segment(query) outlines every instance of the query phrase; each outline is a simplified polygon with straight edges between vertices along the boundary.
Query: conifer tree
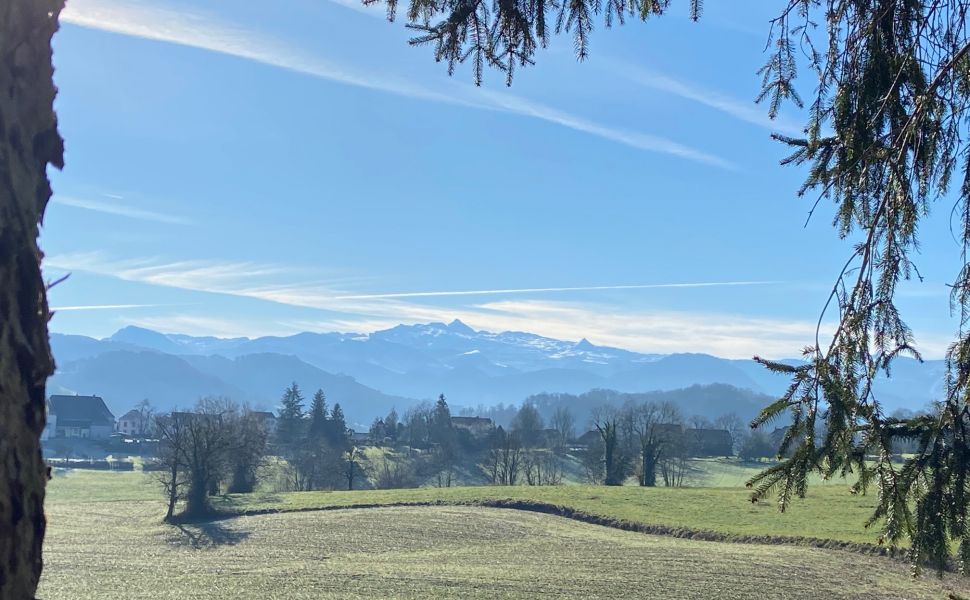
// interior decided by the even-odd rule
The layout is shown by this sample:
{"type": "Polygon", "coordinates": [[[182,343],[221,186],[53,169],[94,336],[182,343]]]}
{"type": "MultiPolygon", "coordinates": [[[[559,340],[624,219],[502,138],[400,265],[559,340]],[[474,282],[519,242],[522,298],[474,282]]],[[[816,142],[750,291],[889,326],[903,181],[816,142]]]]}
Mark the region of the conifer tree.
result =
{"type": "Polygon", "coordinates": [[[316,439],[326,436],[328,427],[328,420],[326,398],[322,389],[318,389],[314,395],[311,404],[309,416],[310,421],[308,430],[308,434],[311,438],[316,439]]]}
{"type": "Polygon", "coordinates": [[[392,408],[383,420],[383,428],[384,436],[389,437],[392,441],[396,441],[398,432],[398,427],[399,419],[396,411],[392,406],[392,408]]]}
{"type": "Polygon", "coordinates": [[[334,448],[343,450],[347,448],[349,444],[348,435],[348,430],[344,414],[339,403],[335,403],[332,412],[329,424],[331,435],[331,442],[334,448]]]}
{"type": "Polygon", "coordinates": [[[297,383],[293,382],[284,392],[281,401],[278,417],[278,421],[276,433],[277,437],[277,442],[285,452],[294,450],[303,436],[305,424],[304,399],[297,383]]]}

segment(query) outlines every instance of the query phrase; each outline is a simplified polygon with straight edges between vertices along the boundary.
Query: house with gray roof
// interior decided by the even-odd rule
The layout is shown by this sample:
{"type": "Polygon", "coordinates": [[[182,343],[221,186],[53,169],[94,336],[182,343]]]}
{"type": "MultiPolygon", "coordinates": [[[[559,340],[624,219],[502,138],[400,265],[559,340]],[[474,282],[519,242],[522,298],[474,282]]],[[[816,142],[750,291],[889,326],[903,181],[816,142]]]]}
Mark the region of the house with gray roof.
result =
{"type": "Polygon", "coordinates": [[[115,418],[102,399],[98,396],[64,395],[52,395],[48,401],[48,413],[56,417],[53,437],[60,438],[106,439],[110,437],[115,427],[115,418]]]}

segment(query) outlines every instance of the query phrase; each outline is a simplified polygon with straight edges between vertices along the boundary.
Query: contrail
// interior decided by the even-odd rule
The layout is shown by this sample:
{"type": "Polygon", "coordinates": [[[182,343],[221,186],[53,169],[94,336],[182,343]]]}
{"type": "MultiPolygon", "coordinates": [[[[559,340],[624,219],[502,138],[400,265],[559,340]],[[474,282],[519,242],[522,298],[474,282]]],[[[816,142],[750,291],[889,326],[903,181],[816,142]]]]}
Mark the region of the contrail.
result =
{"type": "Polygon", "coordinates": [[[633,290],[676,288],[694,288],[717,287],[769,285],[780,283],[776,281],[734,281],[730,282],[708,282],[627,285],[565,287],[529,288],[478,290],[438,291],[386,293],[333,296],[330,300],[353,300],[434,297],[487,295],[495,295],[525,293],[545,293],[589,291],[633,290]]]}
{"type": "Polygon", "coordinates": [[[326,80],[401,96],[489,111],[496,111],[533,118],[641,150],[665,154],[735,172],[739,167],[726,159],[659,136],[610,127],[546,105],[509,94],[493,92],[476,88],[451,87],[452,93],[436,90],[405,79],[395,78],[386,73],[372,72],[351,64],[337,63],[290,46],[270,36],[225,23],[206,15],[159,8],[150,3],[115,0],[72,0],[62,14],[62,21],[83,27],[206,50],[240,58],[326,80]]]}

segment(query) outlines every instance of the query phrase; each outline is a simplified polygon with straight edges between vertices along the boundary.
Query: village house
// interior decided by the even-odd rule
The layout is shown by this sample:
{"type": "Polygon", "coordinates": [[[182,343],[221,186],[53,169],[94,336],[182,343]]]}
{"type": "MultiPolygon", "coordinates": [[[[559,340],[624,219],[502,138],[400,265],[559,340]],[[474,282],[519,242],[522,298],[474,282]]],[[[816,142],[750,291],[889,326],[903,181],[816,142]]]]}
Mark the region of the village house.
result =
{"type": "Polygon", "coordinates": [[[97,396],[65,395],[52,395],[48,402],[48,414],[54,416],[53,437],[60,438],[109,439],[115,427],[115,420],[114,416],[104,403],[103,399],[97,396]]]}
{"type": "Polygon", "coordinates": [[[121,433],[130,436],[142,436],[147,435],[149,425],[147,416],[142,412],[133,409],[126,413],[117,420],[116,430],[121,433]]]}
{"type": "Polygon", "coordinates": [[[451,417],[451,423],[454,428],[461,429],[469,431],[472,436],[476,438],[482,438],[488,436],[494,428],[493,419],[481,417],[468,417],[461,416],[457,417],[451,417]]]}

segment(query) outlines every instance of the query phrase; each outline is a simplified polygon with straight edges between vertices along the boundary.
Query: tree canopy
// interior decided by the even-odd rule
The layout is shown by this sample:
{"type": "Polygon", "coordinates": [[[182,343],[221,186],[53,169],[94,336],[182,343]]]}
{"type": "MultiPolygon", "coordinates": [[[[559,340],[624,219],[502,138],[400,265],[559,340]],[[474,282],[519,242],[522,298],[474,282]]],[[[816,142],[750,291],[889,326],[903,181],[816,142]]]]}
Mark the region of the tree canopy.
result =
{"type": "MultiPolygon", "coordinates": [[[[773,118],[785,101],[805,110],[806,122],[801,136],[774,136],[791,150],[783,164],[800,166],[808,173],[799,194],[835,204],[834,225],[842,237],[859,236],[834,283],[815,338],[805,349],[805,364],[795,367],[763,359],[765,366],[793,377],[789,392],[762,412],[753,425],[760,425],[788,411],[793,419],[781,451],[789,458],[752,480],[753,500],[777,492],[782,509],[806,491],[809,473],[857,475],[856,492],[876,484],[880,501],[871,523],[882,523],[885,543],[896,544],[909,536],[915,565],[929,561],[941,569],[950,555],[950,541],[959,541],[959,561],[970,568],[970,530],[967,526],[970,414],[967,407],[970,373],[970,262],[970,150],[967,143],[970,66],[967,16],[970,0],[779,0],[777,17],[768,24],[767,60],[760,70],[761,91],[757,98],[773,118]],[[902,354],[920,358],[917,341],[894,302],[899,282],[920,276],[916,258],[921,220],[941,201],[951,212],[951,228],[963,266],[953,277],[949,309],[960,315],[958,331],[947,353],[947,384],[934,414],[904,418],[887,416],[873,392],[872,383],[902,354]],[[894,443],[916,440],[916,453],[899,467],[890,460],[894,443]],[[810,72],[814,90],[806,103],[795,82],[800,69],[810,72]],[[837,327],[831,337],[821,333],[821,322],[837,312],[837,327]]],[[[662,16],[674,5],[684,7],[690,20],[701,18],[702,0],[410,0],[405,10],[408,27],[416,31],[411,44],[432,46],[435,59],[447,63],[449,73],[469,61],[477,84],[488,67],[503,71],[510,86],[516,67],[529,66],[554,34],[571,34],[578,59],[586,58],[595,23],[600,19],[607,26],[662,16]]],[[[397,0],[384,0],[391,20],[399,10],[397,0]]]]}

